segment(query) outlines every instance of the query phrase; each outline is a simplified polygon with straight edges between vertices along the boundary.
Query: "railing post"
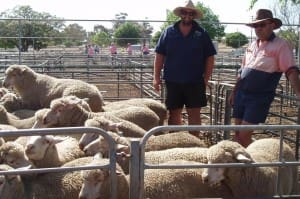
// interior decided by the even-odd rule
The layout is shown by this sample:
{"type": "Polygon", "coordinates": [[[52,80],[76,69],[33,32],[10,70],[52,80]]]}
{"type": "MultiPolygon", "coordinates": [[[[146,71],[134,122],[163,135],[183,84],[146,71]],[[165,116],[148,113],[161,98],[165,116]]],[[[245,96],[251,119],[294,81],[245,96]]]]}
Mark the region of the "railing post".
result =
{"type": "Polygon", "coordinates": [[[137,199],[139,198],[140,188],[140,175],[139,177],[140,171],[140,147],[139,145],[140,143],[138,139],[135,139],[131,141],[131,152],[129,168],[130,180],[130,186],[129,195],[129,199],[137,199]]]}

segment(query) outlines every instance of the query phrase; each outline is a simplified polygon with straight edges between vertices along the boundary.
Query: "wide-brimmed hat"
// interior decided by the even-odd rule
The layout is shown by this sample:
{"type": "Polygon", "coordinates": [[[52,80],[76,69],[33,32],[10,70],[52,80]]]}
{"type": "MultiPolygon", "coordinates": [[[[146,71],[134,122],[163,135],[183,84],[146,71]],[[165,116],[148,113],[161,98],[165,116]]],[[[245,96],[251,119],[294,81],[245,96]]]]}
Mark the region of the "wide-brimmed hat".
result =
{"type": "Polygon", "coordinates": [[[175,15],[180,17],[181,15],[181,11],[184,10],[191,10],[196,13],[195,14],[194,18],[196,19],[199,18],[202,18],[203,15],[201,11],[196,8],[191,0],[189,0],[185,2],[184,6],[176,7],[173,11],[173,12],[175,15]]]}
{"type": "Polygon", "coordinates": [[[270,10],[266,9],[260,9],[256,12],[256,16],[254,20],[250,23],[246,24],[247,26],[254,27],[254,24],[264,21],[269,20],[275,23],[275,28],[273,29],[277,29],[282,26],[282,21],[280,19],[276,18],[274,18],[272,12],[270,10]]]}

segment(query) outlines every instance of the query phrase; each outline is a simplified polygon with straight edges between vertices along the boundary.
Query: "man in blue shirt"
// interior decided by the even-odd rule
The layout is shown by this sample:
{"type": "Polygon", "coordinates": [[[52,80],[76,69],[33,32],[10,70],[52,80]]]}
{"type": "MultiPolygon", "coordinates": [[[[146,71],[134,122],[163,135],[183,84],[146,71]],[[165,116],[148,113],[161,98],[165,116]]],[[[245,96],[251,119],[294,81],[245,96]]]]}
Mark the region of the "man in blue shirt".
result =
{"type": "MultiPolygon", "coordinates": [[[[160,91],[160,87],[162,83],[161,76],[162,69],[166,87],[166,106],[169,112],[168,125],[182,125],[182,111],[185,105],[188,116],[188,125],[201,125],[201,119],[200,115],[201,107],[207,106],[206,93],[206,86],[211,76],[214,65],[214,56],[216,53],[214,46],[208,34],[194,19],[198,19],[203,16],[202,12],[195,7],[191,0],[190,0],[182,7],[178,7],[173,10],[174,14],[182,18],[174,24],[167,27],[162,33],[155,49],[154,72],[154,76],[153,85],[156,91],[160,91]]],[[[193,134],[198,134],[197,132],[193,132],[193,134]]]]}

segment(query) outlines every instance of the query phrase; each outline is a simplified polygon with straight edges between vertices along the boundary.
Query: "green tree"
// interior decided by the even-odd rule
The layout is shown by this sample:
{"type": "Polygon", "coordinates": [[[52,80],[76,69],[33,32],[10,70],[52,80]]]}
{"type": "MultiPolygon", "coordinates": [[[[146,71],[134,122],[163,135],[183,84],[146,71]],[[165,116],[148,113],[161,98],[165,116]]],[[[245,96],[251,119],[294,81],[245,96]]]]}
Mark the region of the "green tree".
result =
{"type": "Polygon", "coordinates": [[[66,27],[64,29],[62,33],[63,33],[64,37],[66,37],[65,41],[64,39],[64,44],[67,46],[77,46],[81,44],[83,44],[82,43],[86,37],[86,32],[83,28],[83,27],[75,23],[74,24],[70,24],[66,27]]]}
{"type": "Polygon", "coordinates": [[[120,46],[125,47],[127,46],[127,43],[137,43],[139,42],[139,38],[141,38],[141,31],[139,26],[138,25],[131,22],[124,22],[126,23],[122,24],[119,28],[115,30],[114,35],[114,39],[116,39],[116,43],[120,46]]]}
{"type": "Polygon", "coordinates": [[[248,37],[243,34],[239,32],[234,32],[236,33],[232,33],[226,34],[225,39],[225,41],[226,45],[234,48],[238,48],[248,43],[248,37]]]}
{"type": "MultiPolygon", "coordinates": [[[[211,9],[207,7],[205,7],[202,3],[198,2],[195,5],[195,7],[202,11],[203,15],[203,17],[202,19],[198,19],[196,20],[208,33],[211,38],[211,39],[215,39],[220,40],[224,35],[225,37],[225,26],[221,25],[217,15],[215,15],[211,9]]],[[[161,30],[163,30],[169,25],[173,24],[174,22],[179,20],[180,18],[173,13],[172,11],[168,10],[167,11],[167,18],[165,23],[161,26],[161,30]]],[[[154,39],[152,42],[155,43],[154,39]]]]}
{"type": "Polygon", "coordinates": [[[45,38],[56,37],[60,37],[60,30],[63,28],[64,22],[60,20],[54,20],[59,18],[54,17],[47,13],[40,13],[35,11],[29,6],[18,6],[10,10],[0,13],[0,20],[2,17],[1,29],[0,27],[1,36],[7,39],[3,40],[1,38],[0,46],[5,48],[14,46],[15,47],[22,51],[28,51],[29,46],[31,46],[35,49],[40,49],[47,46],[50,42],[55,43],[62,41],[60,40],[51,40],[45,38]],[[12,20],[3,20],[8,18],[12,20]]]}
{"type": "Polygon", "coordinates": [[[93,43],[98,45],[99,46],[107,46],[109,45],[111,40],[110,36],[107,32],[101,31],[102,32],[98,32],[94,35],[93,35],[92,39],[91,39],[93,43]]]}

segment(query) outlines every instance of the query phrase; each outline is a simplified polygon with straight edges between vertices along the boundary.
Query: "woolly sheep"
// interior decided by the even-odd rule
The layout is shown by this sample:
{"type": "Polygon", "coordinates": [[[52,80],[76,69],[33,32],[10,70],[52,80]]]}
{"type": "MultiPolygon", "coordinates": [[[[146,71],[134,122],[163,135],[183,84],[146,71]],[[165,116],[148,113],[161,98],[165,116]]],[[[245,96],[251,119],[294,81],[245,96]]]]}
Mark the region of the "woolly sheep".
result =
{"type": "Polygon", "coordinates": [[[34,116],[29,118],[24,119],[20,119],[15,116],[7,111],[1,104],[0,107],[0,123],[4,124],[8,124],[17,128],[18,129],[27,129],[32,128],[32,127],[38,118],[39,120],[43,119],[42,117],[44,114],[48,109],[41,109],[37,111],[36,112],[34,116]]]}
{"type": "MultiPolygon", "coordinates": [[[[231,190],[234,197],[263,197],[275,195],[276,181],[278,171],[278,167],[241,167],[239,168],[206,168],[202,175],[203,179],[211,185],[217,184],[221,182],[225,183],[231,190]]],[[[219,143],[210,147],[207,152],[208,164],[219,163],[248,163],[271,162],[278,161],[280,144],[278,139],[270,138],[258,140],[249,145],[247,149],[243,148],[240,144],[228,140],[219,142],[219,143]]],[[[286,195],[291,195],[297,176],[297,171],[295,167],[280,167],[280,174],[279,194],[286,195]]],[[[286,161],[295,161],[293,151],[285,142],[283,145],[283,159],[286,161]]]]}
{"type": "Polygon", "coordinates": [[[91,119],[95,117],[111,115],[116,116],[121,119],[127,120],[138,125],[143,129],[148,130],[158,125],[159,119],[157,115],[154,112],[147,108],[139,107],[130,107],[110,112],[90,112],[86,110],[82,107],[81,103],[79,103],[75,100],[70,100],[66,98],[62,97],[62,98],[55,99],[51,102],[50,107],[51,110],[44,116],[43,123],[44,126],[54,125],[58,127],[69,126],[82,126],[87,119],[91,119]]]}
{"type": "Polygon", "coordinates": [[[10,93],[7,93],[3,96],[2,97],[0,100],[0,104],[4,106],[7,110],[8,112],[12,112],[16,110],[22,109],[24,106],[25,108],[25,106],[22,99],[14,93],[8,92],[10,93]]]}
{"type": "Polygon", "coordinates": [[[64,137],[48,135],[44,135],[40,136],[30,136],[27,142],[25,149],[25,153],[28,158],[35,166],[39,168],[50,167],[55,167],[60,166],[65,163],[74,159],[84,156],[84,153],[80,150],[78,146],[78,142],[75,138],[69,137],[64,137]]]}
{"type": "MultiPolygon", "coordinates": [[[[196,147],[207,147],[205,143],[201,140],[187,132],[173,132],[175,133],[166,134],[155,136],[150,137],[146,143],[145,147],[145,151],[154,151],[167,149],[171,148],[196,147]]],[[[104,153],[102,154],[107,154],[109,149],[107,141],[101,136],[101,137],[92,141],[83,148],[86,155],[93,155],[99,152],[104,153]]],[[[119,135],[115,133],[110,132],[111,137],[114,139],[117,145],[117,150],[125,152],[130,151],[130,138],[126,138],[119,135]]]]}
{"type": "Polygon", "coordinates": [[[103,98],[100,92],[97,87],[93,85],[80,80],[70,79],[60,79],[46,75],[37,73],[29,67],[25,65],[11,65],[6,69],[5,73],[5,77],[3,81],[3,86],[7,88],[13,88],[23,101],[25,105],[24,109],[25,108],[33,109],[35,110],[49,107],[50,103],[53,99],[58,98],[64,96],[74,95],[80,98],[89,98],[88,102],[92,110],[96,112],[101,110],[102,112],[103,98]]]}
{"type": "Polygon", "coordinates": [[[167,110],[164,104],[156,100],[148,98],[133,98],[126,100],[122,100],[114,102],[111,102],[104,105],[104,111],[109,111],[116,110],[130,106],[136,106],[147,107],[149,108],[156,113],[159,117],[160,118],[159,125],[164,125],[164,121],[166,120],[167,116],[167,110]]]}
{"type": "MultiPolygon", "coordinates": [[[[120,133],[125,137],[143,137],[146,132],[146,131],[137,125],[133,123],[126,120],[121,119],[112,115],[103,115],[105,116],[96,117],[86,120],[84,126],[89,127],[95,127],[100,128],[106,131],[110,131],[118,133],[120,133]]],[[[79,145],[82,150],[88,143],[89,143],[98,138],[98,134],[92,133],[84,133],[81,137],[79,141],[79,145]]]]}
{"type": "Polygon", "coordinates": [[[9,141],[5,143],[0,147],[0,158],[1,164],[6,164],[16,169],[17,168],[25,167],[31,165],[32,165],[25,155],[24,150],[25,152],[24,146],[16,142],[10,141],[9,141]]]}
{"type": "MultiPolygon", "coordinates": [[[[5,124],[0,124],[0,132],[3,131],[13,131],[17,130],[17,128],[11,125],[5,124]]],[[[15,140],[16,138],[16,136],[4,136],[6,137],[2,138],[4,141],[8,141],[15,140]]]]}
{"type": "MultiPolygon", "coordinates": [[[[151,151],[145,152],[145,163],[154,164],[158,164],[173,160],[178,160],[180,159],[190,161],[195,161],[201,163],[207,163],[206,153],[208,149],[209,148],[197,147],[190,147],[188,148],[174,148],[157,151],[151,151]]],[[[117,161],[127,175],[129,172],[129,159],[130,157],[126,155],[122,156],[117,156],[117,161]]]]}
{"type": "Polygon", "coordinates": [[[18,109],[20,110],[13,111],[12,114],[16,116],[20,119],[25,119],[31,117],[33,117],[35,115],[36,111],[37,110],[23,109],[18,109]]]}
{"type": "MultiPolygon", "coordinates": [[[[1,198],[6,199],[25,199],[25,191],[23,183],[21,177],[18,175],[13,174],[11,175],[0,175],[0,194],[1,198]]],[[[5,164],[1,164],[0,167],[0,171],[6,171],[13,170],[13,168],[5,164]]]]}
{"type": "MultiPolygon", "coordinates": [[[[109,149],[109,144],[106,139],[102,136],[99,136],[99,137],[88,144],[82,149],[87,156],[92,156],[98,153],[101,153],[103,157],[109,157],[109,153],[108,155],[109,149]]],[[[129,153],[130,143],[130,142],[129,138],[127,138],[120,136],[117,134],[113,132],[107,131],[107,132],[112,138],[115,142],[116,144],[116,148],[117,152],[120,151],[124,152],[129,153]]]]}
{"type": "MultiPolygon", "coordinates": [[[[93,199],[98,198],[105,199],[109,199],[111,194],[110,191],[110,174],[108,169],[106,168],[100,168],[102,169],[87,170],[83,170],[81,171],[81,175],[84,180],[81,190],[79,194],[79,199],[93,199]]],[[[118,164],[116,165],[117,183],[117,191],[116,195],[118,199],[128,199],[129,197],[129,183],[128,179],[118,164]]],[[[108,164],[108,159],[94,158],[90,165],[103,165],[108,164]]]]}
{"type": "MultiPolygon", "coordinates": [[[[232,195],[229,189],[225,186],[221,184],[217,186],[212,187],[202,182],[202,178],[201,175],[204,169],[198,168],[189,169],[187,168],[185,169],[149,169],[145,170],[144,177],[144,198],[153,199],[158,199],[191,198],[230,198],[232,195]]],[[[199,162],[192,161],[178,160],[170,161],[162,164],[165,165],[171,164],[174,165],[199,165],[199,162]]]]}
{"type": "Polygon", "coordinates": [[[0,87],[0,99],[7,93],[9,93],[9,90],[3,87],[0,87]]]}

